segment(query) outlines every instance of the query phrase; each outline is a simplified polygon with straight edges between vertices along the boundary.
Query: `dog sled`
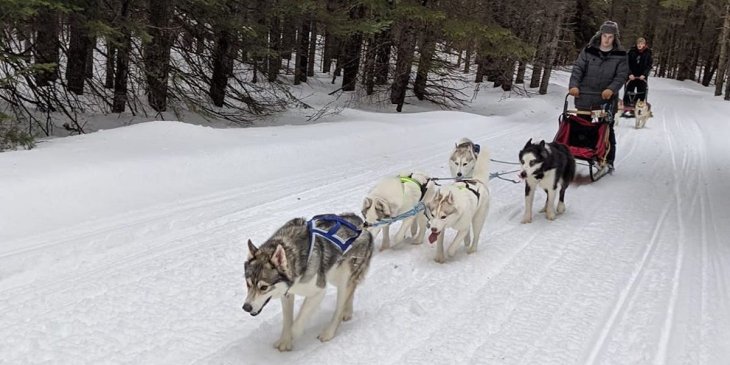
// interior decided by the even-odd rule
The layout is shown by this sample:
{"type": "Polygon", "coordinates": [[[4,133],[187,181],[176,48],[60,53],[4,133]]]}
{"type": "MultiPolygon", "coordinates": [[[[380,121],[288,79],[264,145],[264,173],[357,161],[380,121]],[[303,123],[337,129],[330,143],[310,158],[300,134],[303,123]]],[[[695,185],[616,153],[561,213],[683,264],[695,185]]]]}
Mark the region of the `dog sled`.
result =
{"type": "Polygon", "coordinates": [[[602,109],[588,111],[568,109],[568,95],[566,95],[563,111],[559,118],[559,127],[554,139],[555,142],[560,143],[566,146],[574,158],[588,163],[591,181],[597,181],[609,172],[607,157],[610,150],[609,133],[609,124],[613,122],[614,115],[611,106],[612,102],[606,103],[602,109]]]}
{"type": "Polygon", "coordinates": [[[642,82],[646,85],[643,92],[639,92],[637,88],[631,91],[625,91],[625,94],[627,101],[622,101],[622,105],[619,107],[622,111],[621,117],[626,118],[635,118],[635,109],[636,103],[640,100],[647,100],[648,94],[648,81],[637,78],[629,81],[623,86],[628,90],[628,86],[633,82],[639,83],[642,82]]]}

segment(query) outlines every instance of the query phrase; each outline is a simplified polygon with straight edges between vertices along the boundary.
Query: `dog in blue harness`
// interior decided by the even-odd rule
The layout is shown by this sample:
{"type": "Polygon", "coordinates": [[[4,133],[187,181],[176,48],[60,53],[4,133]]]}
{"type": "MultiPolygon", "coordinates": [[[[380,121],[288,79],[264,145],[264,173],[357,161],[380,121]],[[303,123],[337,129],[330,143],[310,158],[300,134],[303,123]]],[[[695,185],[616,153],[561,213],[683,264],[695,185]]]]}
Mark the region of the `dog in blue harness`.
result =
{"type": "Polygon", "coordinates": [[[363,230],[363,219],[352,213],[318,215],[311,219],[295,218],[286,223],[258,248],[248,240],[249,255],[244,265],[246,284],[248,292],[242,309],[253,316],[257,316],[271,299],[282,299],[283,328],[281,336],[274,346],[281,351],[291,351],[294,339],[301,335],[308,320],[319,306],[325,294],[327,283],[337,287],[337,305],[332,319],[318,337],[323,343],[333,338],[341,322],[352,318],[354,292],[368,270],[373,252],[373,237],[367,230],[363,230]],[[304,301],[295,319],[293,313],[294,295],[305,296],[304,301]]]}

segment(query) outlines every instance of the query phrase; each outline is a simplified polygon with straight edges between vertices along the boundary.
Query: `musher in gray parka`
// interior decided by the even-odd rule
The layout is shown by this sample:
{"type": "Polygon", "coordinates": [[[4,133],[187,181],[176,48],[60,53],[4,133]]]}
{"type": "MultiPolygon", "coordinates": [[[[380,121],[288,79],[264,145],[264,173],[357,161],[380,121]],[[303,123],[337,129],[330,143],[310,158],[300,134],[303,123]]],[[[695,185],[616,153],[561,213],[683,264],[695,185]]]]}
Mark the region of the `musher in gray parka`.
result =
{"type": "MultiPolygon", "coordinates": [[[[618,105],[618,95],[626,80],[629,71],[626,51],[620,46],[618,25],[611,21],[606,21],[601,26],[599,30],[591,39],[589,43],[580,53],[574,64],[569,84],[569,94],[575,97],[575,107],[582,110],[599,109],[601,105],[608,102],[612,103],[612,113],[616,113],[618,105]]],[[[611,147],[607,158],[610,170],[613,170],[613,164],[615,156],[615,135],[612,121],[609,127],[610,131],[609,136],[611,147]]]]}

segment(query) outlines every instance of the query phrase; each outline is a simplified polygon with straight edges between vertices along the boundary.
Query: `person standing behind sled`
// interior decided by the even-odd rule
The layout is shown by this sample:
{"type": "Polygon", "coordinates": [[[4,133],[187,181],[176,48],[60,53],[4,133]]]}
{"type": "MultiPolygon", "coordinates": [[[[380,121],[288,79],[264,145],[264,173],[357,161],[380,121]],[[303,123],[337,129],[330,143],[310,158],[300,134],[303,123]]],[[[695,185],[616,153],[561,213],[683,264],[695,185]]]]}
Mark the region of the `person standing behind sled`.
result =
{"type": "Polygon", "coordinates": [[[641,37],[636,40],[636,45],[629,50],[628,55],[628,62],[630,71],[628,78],[628,82],[624,91],[624,96],[623,101],[625,106],[633,106],[639,100],[646,100],[646,95],[648,83],[648,78],[653,65],[652,51],[648,47],[645,39],[641,37]],[[636,97],[632,101],[629,96],[629,92],[635,92],[636,97]]]}
{"type": "MultiPolygon", "coordinates": [[[[599,30],[582,50],[574,63],[569,84],[569,94],[575,97],[575,105],[577,109],[582,110],[600,109],[603,104],[611,103],[611,113],[616,114],[618,106],[618,94],[628,76],[627,53],[621,46],[619,40],[619,32],[617,23],[610,21],[605,21],[601,26],[599,30]]],[[[609,124],[609,134],[610,148],[607,158],[609,170],[613,170],[616,148],[616,143],[614,129],[614,118],[612,117],[609,124]]]]}

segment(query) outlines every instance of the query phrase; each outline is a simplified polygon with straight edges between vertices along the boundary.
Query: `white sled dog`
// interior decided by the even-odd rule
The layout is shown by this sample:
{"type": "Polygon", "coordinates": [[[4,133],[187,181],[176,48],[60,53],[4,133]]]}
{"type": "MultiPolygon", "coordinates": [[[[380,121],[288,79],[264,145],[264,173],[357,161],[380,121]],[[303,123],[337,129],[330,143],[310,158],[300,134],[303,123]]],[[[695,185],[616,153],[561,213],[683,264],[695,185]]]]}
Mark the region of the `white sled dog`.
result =
{"type": "MultiPolygon", "coordinates": [[[[441,188],[432,199],[427,202],[427,211],[429,215],[429,224],[431,232],[428,238],[429,242],[437,241],[437,250],[435,261],[439,263],[445,262],[444,247],[444,231],[448,228],[456,230],[458,234],[447,250],[450,257],[454,255],[460,243],[464,242],[469,254],[477,251],[480,235],[488,215],[490,195],[488,186],[489,178],[489,152],[483,148],[478,155],[468,148],[464,154],[473,153],[473,175],[464,169],[461,173],[467,178],[441,188]]],[[[457,144],[457,149],[461,148],[457,144]]]]}
{"type": "Polygon", "coordinates": [[[449,167],[453,178],[471,178],[476,165],[476,161],[480,151],[480,145],[473,143],[469,138],[461,138],[455,145],[454,149],[451,154],[449,160],[449,167]]]}
{"type": "Polygon", "coordinates": [[[636,102],[635,110],[635,119],[636,117],[635,126],[636,129],[644,128],[649,118],[654,116],[653,115],[650,109],[650,105],[644,100],[640,100],[636,102]]]}
{"type": "MultiPolygon", "coordinates": [[[[407,212],[412,209],[420,202],[431,198],[435,193],[435,184],[425,174],[414,172],[412,173],[403,173],[398,176],[382,178],[364,199],[362,206],[362,215],[365,221],[364,225],[369,229],[375,239],[382,230],[383,234],[380,250],[385,250],[391,246],[389,224],[375,225],[381,220],[394,217],[407,212]]],[[[412,244],[421,244],[425,238],[427,218],[422,214],[417,214],[403,220],[399,229],[396,233],[394,239],[395,244],[404,242],[409,229],[412,236],[412,244]]]]}
{"type": "Polygon", "coordinates": [[[308,320],[323,300],[327,283],[337,287],[337,303],[333,318],[318,337],[323,342],[333,339],[341,321],[348,321],[353,315],[353,300],[356,287],[363,279],[368,269],[373,252],[372,234],[362,229],[363,220],[352,212],[338,215],[325,215],[317,216],[308,221],[302,218],[295,218],[286,223],[258,248],[248,240],[249,255],[245,263],[245,278],[248,292],[242,309],[256,317],[270,300],[280,298],[282,304],[283,326],[281,337],[274,345],[279,351],[288,351],[292,349],[293,340],[301,334],[308,320]],[[305,296],[296,318],[293,317],[294,295],[305,296]]]}

